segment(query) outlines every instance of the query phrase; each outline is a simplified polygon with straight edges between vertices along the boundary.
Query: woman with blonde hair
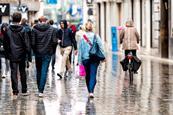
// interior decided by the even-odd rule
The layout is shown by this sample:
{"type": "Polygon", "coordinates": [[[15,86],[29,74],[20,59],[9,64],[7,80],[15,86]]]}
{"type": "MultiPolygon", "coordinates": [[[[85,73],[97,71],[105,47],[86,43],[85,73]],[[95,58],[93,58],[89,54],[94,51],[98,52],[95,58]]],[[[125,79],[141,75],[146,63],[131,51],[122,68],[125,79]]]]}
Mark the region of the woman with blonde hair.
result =
{"type": "Polygon", "coordinates": [[[90,21],[88,21],[85,26],[86,30],[85,34],[82,37],[79,44],[79,55],[78,60],[79,64],[83,64],[85,68],[86,74],[86,83],[89,94],[90,99],[91,98],[94,98],[94,89],[96,84],[96,80],[97,70],[100,63],[100,61],[99,60],[95,60],[91,59],[90,58],[89,52],[91,48],[91,46],[94,42],[95,39],[98,45],[101,50],[102,53],[104,54],[103,46],[101,40],[101,38],[93,32],[93,23],[90,21]]]}

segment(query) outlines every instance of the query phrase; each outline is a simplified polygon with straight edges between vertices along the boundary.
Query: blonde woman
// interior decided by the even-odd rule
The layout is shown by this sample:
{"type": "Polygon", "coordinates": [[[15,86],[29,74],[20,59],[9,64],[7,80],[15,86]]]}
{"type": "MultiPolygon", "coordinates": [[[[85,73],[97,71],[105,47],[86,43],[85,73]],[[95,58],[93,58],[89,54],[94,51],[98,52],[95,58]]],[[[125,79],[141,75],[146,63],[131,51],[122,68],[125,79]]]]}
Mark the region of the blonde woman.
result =
{"type": "Polygon", "coordinates": [[[85,34],[84,34],[86,37],[85,39],[84,35],[81,39],[79,45],[79,55],[78,60],[79,64],[83,64],[85,68],[86,74],[86,83],[89,94],[90,99],[91,98],[94,98],[94,89],[96,84],[96,80],[97,70],[100,63],[100,61],[96,60],[91,60],[89,56],[89,52],[91,47],[89,43],[88,43],[86,39],[87,38],[90,42],[92,45],[95,38],[100,48],[104,55],[104,52],[103,47],[100,37],[93,32],[93,25],[91,21],[88,21],[85,26],[86,30],[85,34]]]}

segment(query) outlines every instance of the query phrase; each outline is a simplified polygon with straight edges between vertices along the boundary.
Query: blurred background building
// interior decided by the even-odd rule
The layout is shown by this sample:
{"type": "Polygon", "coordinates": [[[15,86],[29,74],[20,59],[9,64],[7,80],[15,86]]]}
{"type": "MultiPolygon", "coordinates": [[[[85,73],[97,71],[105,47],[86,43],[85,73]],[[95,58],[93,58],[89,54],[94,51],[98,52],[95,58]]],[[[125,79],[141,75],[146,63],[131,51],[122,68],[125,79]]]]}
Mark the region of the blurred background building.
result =
{"type": "MultiPolygon", "coordinates": [[[[100,33],[101,36],[108,45],[109,50],[110,49],[114,49],[112,43],[114,42],[113,38],[114,34],[114,26],[116,29],[118,34],[120,26],[125,26],[125,22],[128,20],[133,20],[137,29],[140,34],[141,38],[141,43],[140,45],[147,51],[152,51],[160,56],[160,57],[169,58],[173,59],[173,47],[172,49],[173,43],[173,11],[173,1],[169,0],[95,0],[96,6],[95,4],[96,14],[96,21],[97,19],[96,28],[97,32],[100,33]]],[[[118,50],[118,45],[116,46],[115,50],[118,50]]],[[[116,43],[117,44],[118,44],[118,37],[116,43]]]]}
{"type": "Polygon", "coordinates": [[[62,19],[65,19],[70,21],[76,24],[78,23],[82,23],[83,21],[83,0],[42,0],[41,3],[41,5],[39,15],[44,15],[50,19],[52,19],[56,22],[58,22],[62,19]]]}
{"type": "Polygon", "coordinates": [[[25,18],[29,20],[30,21],[35,17],[40,8],[40,4],[39,0],[0,0],[0,23],[3,22],[10,22],[11,18],[10,20],[10,15],[12,15],[14,11],[15,12],[17,11],[22,13],[23,18],[25,18]]]}

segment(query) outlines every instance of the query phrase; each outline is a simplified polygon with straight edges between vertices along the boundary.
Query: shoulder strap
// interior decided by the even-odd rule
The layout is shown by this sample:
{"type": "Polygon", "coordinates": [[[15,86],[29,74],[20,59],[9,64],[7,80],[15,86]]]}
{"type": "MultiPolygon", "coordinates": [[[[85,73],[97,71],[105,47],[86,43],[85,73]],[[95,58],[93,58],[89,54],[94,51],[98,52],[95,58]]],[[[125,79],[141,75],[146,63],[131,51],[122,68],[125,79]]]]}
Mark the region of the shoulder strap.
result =
{"type": "Polygon", "coordinates": [[[86,35],[84,34],[83,36],[86,42],[91,46],[92,46],[92,44],[86,35]]]}

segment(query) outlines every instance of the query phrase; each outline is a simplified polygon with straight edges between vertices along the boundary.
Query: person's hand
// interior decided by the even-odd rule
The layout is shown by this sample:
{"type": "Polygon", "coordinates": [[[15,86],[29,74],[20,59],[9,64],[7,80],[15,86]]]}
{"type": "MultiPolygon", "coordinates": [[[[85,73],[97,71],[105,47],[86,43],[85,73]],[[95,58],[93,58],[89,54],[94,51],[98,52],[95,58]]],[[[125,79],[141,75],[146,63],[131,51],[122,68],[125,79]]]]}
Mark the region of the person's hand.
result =
{"type": "Polygon", "coordinates": [[[60,41],[62,40],[58,40],[58,43],[62,42],[60,41]]]}
{"type": "Polygon", "coordinates": [[[75,49],[74,54],[77,55],[78,53],[77,49],[76,51],[75,49]]]}
{"type": "Polygon", "coordinates": [[[139,43],[137,44],[138,50],[140,50],[140,44],[139,43]]]}
{"type": "Polygon", "coordinates": [[[119,51],[123,51],[122,48],[122,44],[120,44],[119,51]]]}

